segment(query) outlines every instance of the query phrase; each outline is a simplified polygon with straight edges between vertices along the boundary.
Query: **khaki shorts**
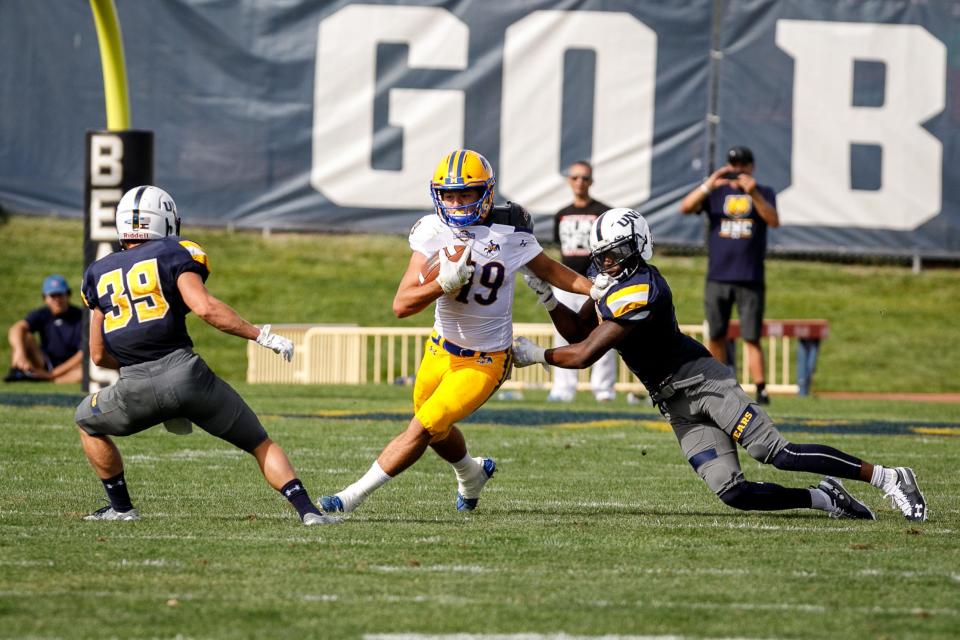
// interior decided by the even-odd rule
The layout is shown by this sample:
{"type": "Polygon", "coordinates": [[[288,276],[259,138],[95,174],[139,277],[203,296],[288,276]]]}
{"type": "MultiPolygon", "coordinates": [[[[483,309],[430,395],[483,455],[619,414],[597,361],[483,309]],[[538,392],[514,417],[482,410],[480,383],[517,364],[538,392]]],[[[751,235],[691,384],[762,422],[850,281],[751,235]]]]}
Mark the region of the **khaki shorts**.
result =
{"type": "Polygon", "coordinates": [[[257,417],[237,392],[212,372],[201,358],[189,349],[180,349],[155,361],[122,367],[117,383],[88,396],[77,407],[75,420],[82,429],[92,435],[128,436],[174,418],[186,418],[209,433],[249,452],[253,450],[267,438],[267,434],[257,417]]]}

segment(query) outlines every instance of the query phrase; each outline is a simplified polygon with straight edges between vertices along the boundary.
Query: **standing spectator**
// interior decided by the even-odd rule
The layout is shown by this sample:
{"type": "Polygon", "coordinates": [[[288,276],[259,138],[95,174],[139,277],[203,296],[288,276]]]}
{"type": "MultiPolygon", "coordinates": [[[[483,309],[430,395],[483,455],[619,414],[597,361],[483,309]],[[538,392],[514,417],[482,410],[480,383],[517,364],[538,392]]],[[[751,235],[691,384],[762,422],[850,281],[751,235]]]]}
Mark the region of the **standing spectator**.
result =
{"type": "Polygon", "coordinates": [[[728,163],[713,173],[701,184],[684,197],[680,206],[684,214],[706,212],[709,217],[709,232],[708,247],[709,259],[705,292],[705,310],[709,331],[708,347],[712,355],[722,363],[728,364],[726,338],[732,307],[736,302],[741,335],[746,344],[748,365],[757,389],[757,403],[769,404],[769,397],[765,388],[764,358],[760,342],[765,300],[765,283],[764,264],[767,242],[767,227],[779,227],[775,193],[770,187],[759,185],[753,176],[755,167],[752,150],[743,146],[735,146],[728,151],[728,163]]]}
{"type": "Polygon", "coordinates": [[[45,277],[42,287],[44,306],[31,311],[26,317],[13,324],[8,331],[8,339],[12,350],[10,370],[5,378],[7,382],[24,380],[49,381],[60,383],[76,383],[82,380],[82,313],[79,307],[70,304],[71,291],[64,276],[54,274],[45,277]],[[39,345],[33,334],[39,334],[39,345]]]}
{"type": "MultiPolygon", "coordinates": [[[[573,203],[555,213],[554,230],[554,241],[560,244],[562,264],[587,277],[590,266],[589,233],[594,220],[611,207],[592,198],[589,192],[593,182],[591,164],[582,160],[574,163],[567,169],[567,177],[573,196],[573,203]]],[[[617,355],[612,349],[593,365],[591,372],[591,388],[597,401],[603,402],[615,399],[615,386],[617,370],[617,355]]],[[[577,390],[578,370],[554,368],[552,388],[547,401],[560,402],[569,402],[573,400],[577,390]]],[[[554,288],[554,294],[558,301],[569,308],[579,309],[586,300],[586,296],[554,288]]],[[[568,344],[556,330],[553,344],[558,347],[568,344]]]]}

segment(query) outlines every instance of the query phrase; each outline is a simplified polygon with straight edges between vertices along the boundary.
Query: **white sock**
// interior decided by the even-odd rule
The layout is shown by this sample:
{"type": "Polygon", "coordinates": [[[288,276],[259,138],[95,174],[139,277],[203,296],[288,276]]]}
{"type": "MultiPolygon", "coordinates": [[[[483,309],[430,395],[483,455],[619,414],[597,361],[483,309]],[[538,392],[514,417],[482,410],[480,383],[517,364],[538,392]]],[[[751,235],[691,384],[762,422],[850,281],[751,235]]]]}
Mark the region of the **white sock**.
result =
{"type": "Polygon", "coordinates": [[[479,494],[487,478],[483,470],[482,464],[479,459],[470,457],[468,452],[459,462],[452,463],[458,482],[458,491],[465,498],[473,499],[479,497],[479,494]]]}
{"type": "Polygon", "coordinates": [[[811,508],[829,512],[834,511],[834,503],[828,494],[819,488],[811,487],[809,490],[811,498],[811,508]]]}
{"type": "Polygon", "coordinates": [[[357,481],[347,487],[336,494],[342,501],[345,512],[350,512],[357,508],[371,493],[391,479],[391,476],[385,473],[376,460],[367,472],[357,481]]]}
{"type": "Polygon", "coordinates": [[[881,489],[885,489],[890,485],[896,482],[897,478],[895,469],[885,468],[880,465],[874,465],[870,483],[873,486],[881,489]]]}

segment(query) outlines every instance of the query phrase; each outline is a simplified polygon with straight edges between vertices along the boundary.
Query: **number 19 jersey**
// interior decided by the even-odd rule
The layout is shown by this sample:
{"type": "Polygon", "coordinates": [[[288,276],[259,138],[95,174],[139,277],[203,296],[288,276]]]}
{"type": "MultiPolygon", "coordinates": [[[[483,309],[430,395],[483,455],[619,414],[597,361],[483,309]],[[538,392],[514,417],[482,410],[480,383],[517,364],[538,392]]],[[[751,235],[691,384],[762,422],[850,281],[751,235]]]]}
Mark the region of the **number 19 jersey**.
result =
{"type": "Polygon", "coordinates": [[[461,347],[484,352],[505,351],[512,343],[512,309],[514,294],[515,273],[543,251],[533,233],[529,214],[520,206],[512,204],[494,208],[483,223],[460,228],[448,228],[436,214],[426,215],[415,224],[410,233],[409,242],[411,249],[431,258],[443,247],[453,245],[467,245],[471,247],[470,261],[476,266],[471,280],[455,293],[441,296],[436,303],[434,329],[445,339],[461,347]]]}
{"type": "Polygon", "coordinates": [[[91,265],[84,274],[81,292],[84,303],[91,309],[99,309],[104,313],[103,336],[106,349],[123,366],[156,360],[181,348],[191,348],[193,344],[186,330],[185,319],[190,310],[183,300],[177,285],[177,278],[184,272],[197,272],[205,282],[210,272],[209,259],[201,247],[191,241],[172,236],[162,239],[148,241],[130,249],[108,255],[91,265]]]}

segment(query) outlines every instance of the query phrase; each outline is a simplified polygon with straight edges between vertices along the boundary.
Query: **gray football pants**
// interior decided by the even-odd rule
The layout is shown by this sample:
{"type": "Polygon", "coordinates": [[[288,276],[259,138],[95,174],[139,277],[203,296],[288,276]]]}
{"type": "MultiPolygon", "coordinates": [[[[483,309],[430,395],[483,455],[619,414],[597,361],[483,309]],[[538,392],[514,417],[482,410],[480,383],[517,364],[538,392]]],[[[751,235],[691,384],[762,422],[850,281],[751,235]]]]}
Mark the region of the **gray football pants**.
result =
{"type": "Polygon", "coordinates": [[[256,415],[234,389],[213,373],[202,359],[190,349],[180,349],[154,361],[122,367],[119,380],[114,384],[86,397],[76,409],[75,420],[82,429],[92,435],[128,436],[174,418],[186,418],[206,431],[250,453],[267,438],[267,434],[256,415]]]}
{"type": "Polygon", "coordinates": [[[672,378],[676,383],[702,376],[702,380],[677,391],[669,398],[661,401],[659,405],[661,411],[670,423],[686,458],[704,481],[718,496],[744,481],[736,449],[737,444],[745,448],[751,457],[769,464],[788,443],[774,426],[770,417],[754,403],[742,389],[727,367],[714,359],[705,357],[683,365],[672,378]]]}

